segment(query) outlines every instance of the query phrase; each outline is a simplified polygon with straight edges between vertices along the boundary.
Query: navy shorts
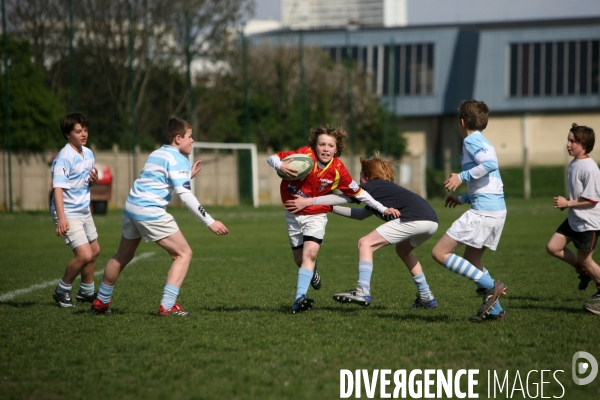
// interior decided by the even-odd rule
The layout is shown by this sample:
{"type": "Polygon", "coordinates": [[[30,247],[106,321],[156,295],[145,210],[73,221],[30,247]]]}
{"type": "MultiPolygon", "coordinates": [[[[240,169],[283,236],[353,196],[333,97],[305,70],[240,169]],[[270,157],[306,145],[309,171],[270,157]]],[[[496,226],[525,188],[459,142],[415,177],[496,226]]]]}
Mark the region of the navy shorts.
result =
{"type": "Polygon", "coordinates": [[[598,241],[598,234],[600,231],[591,231],[577,232],[572,229],[569,223],[567,218],[559,227],[556,232],[565,236],[571,239],[576,249],[581,251],[590,252],[594,250],[598,241]]]}

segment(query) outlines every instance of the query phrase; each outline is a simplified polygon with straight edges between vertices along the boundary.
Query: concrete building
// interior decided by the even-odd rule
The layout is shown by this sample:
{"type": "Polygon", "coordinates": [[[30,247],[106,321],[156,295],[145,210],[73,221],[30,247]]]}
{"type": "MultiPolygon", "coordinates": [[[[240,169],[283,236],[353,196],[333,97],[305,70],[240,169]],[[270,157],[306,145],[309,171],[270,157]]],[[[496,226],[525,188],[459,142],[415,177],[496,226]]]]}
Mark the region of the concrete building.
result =
{"type": "Polygon", "coordinates": [[[327,28],[345,26],[350,22],[366,26],[384,26],[389,27],[406,25],[406,0],[281,0],[281,18],[283,26],[290,29],[304,29],[327,28]]]}
{"type": "MultiPolygon", "coordinates": [[[[409,151],[414,154],[426,153],[428,167],[442,168],[450,157],[454,169],[460,164],[461,139],[456,120],[456,109],[462,100],[475,99],[486,101],[491,111],[490,121],[485,133],[496,147],[502,166],[517,166],[523,163],[524,153],[531,165],[562,164],[569,160],[564,147],[571,122],[593,127],[600,133],[600,18],[449,25],[431,25],[387,28],[367,26],[308,30],[303,32],[304,45],[324,48],[336,62],[351,58],[373,92],[401,118],[400,126],[409,141],[409,151]]],[[[275,45],[297,45],[299,33],[291,30],[280,30],[251,37],[256,41],[267,41],[275,45]]]]}

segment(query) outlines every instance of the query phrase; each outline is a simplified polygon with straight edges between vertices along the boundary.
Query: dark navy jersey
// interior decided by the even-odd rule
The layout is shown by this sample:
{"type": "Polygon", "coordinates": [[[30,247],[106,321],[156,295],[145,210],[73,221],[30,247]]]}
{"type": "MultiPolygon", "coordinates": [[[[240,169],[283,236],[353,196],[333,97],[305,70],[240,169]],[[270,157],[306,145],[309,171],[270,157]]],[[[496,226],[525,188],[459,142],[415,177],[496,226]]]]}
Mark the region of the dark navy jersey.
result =
{"type": "MultiPolygon", "coordinates": [[[[400,218],[402,222],[417,221],[427,221],[438,222],[437,215],[427,201],[417,194],[409,190],[390,181],[378,179],[366,182],[360,186],[370,194],[373,198],[381,203],[385,206],[397,209],[401,214],[400,218]]],[[[379,218],[387,221],[390,219],[368,206],[365,208],[370,210],[379,218]]]]}

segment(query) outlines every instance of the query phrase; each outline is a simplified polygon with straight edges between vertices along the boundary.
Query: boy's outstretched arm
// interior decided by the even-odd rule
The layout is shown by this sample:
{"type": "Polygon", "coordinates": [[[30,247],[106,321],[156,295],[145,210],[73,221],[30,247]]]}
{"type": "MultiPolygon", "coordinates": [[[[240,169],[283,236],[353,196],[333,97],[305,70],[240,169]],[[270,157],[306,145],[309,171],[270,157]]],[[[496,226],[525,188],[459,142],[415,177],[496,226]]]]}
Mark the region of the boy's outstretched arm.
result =
{"type": "Polygon", "coordinates": [[[329,194],[330,195],[321,196],[313,198],[305,198],[298,195],[294,195],[294,199],[286,201],[285,204],[286,209],[292,213],[297,213],[303,210],[307,207],[314,205],[330,205],[332,206],[345,204],[351,201],[351,199],[345,195],[329,194]]]}

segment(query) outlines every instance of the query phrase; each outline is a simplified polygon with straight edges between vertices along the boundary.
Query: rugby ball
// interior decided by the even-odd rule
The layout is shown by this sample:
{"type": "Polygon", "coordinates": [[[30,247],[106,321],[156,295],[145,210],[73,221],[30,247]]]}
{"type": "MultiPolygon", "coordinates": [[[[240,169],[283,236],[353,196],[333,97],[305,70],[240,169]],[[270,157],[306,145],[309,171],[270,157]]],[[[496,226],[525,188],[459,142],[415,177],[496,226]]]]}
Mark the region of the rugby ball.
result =
{"type": "Polygon", "coordinates": [[[311,157],[305,154],[293,154],[286,157],[281,161],[285,162],[291,159],[290,167],[297,170],[298,177],[291,179],[287,177],[279,170],[277,170],[277,173],[280,178],[288,180],[302,180],[306,178],[311,171],[314,165],[314,163],[311,157]]]}

